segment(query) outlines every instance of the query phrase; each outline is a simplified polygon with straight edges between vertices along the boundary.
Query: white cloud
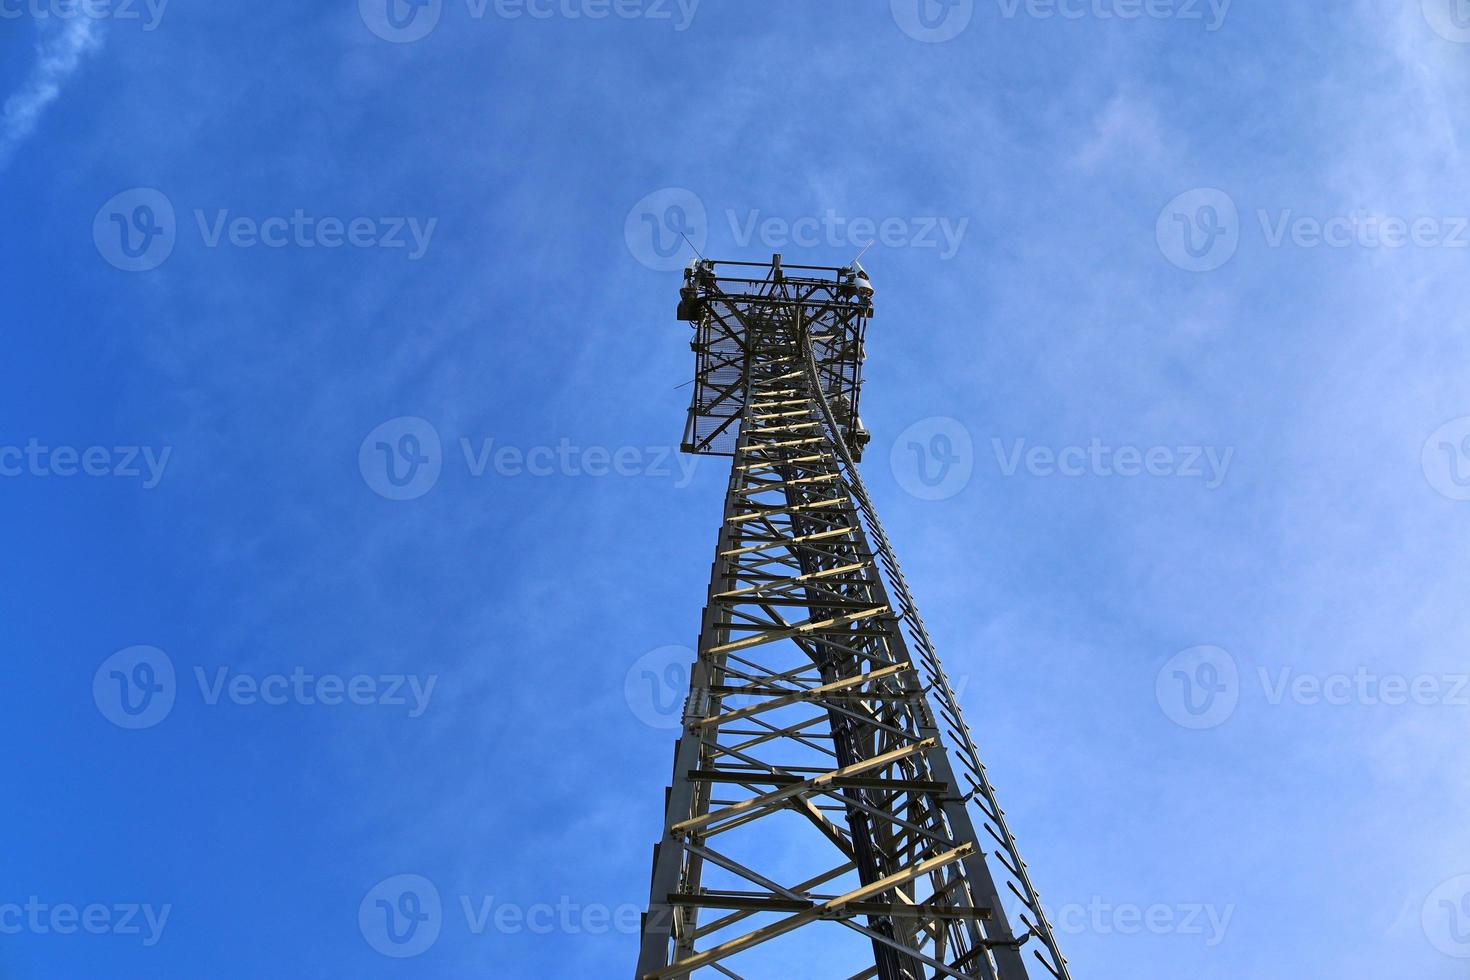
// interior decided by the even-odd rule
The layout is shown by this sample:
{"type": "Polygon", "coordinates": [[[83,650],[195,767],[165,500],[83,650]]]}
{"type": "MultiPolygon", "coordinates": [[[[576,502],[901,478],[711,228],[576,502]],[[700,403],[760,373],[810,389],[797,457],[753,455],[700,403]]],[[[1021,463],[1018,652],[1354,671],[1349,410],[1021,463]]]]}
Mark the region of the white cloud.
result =
{"type": "Polygon", "coordinates": [[[1091,173],[1097,170],[1100,164],[1126,159],[1136,166],[1141,163],[1156,165],[1166,156],[1165,143],[1156,108],[1148,99],[1120,91],[1102,108],[1093,121],[1093,132],[1077,152],[1074,163],[1084,172],[1091,173]]]}
{"type": "Polygon", "coordinates": [[[101,40],[96,20],[82,17],[67,22],[59,32],[51,32],[36,44],[38,61],[19,90],[7,98],[0,113],[0,169],[8,164],[17,148],[33,133],[43,113],[59,95],[62,87],[79,66],[83,58],[101,46],[101,40]]]}

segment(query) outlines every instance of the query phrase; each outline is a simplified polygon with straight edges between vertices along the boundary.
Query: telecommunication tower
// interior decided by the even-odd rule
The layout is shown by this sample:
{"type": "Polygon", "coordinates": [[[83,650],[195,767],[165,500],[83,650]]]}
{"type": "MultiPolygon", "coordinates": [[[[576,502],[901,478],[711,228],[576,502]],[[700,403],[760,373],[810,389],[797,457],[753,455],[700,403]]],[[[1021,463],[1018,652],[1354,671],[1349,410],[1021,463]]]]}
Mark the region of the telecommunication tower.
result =
{"type": "Polygon", "coordinates": [[[686,271],[677,316],[693,324],[696,370],[683,451],[733,457],[708,597],[676,749],[662,838],[655,848],[649,907],[643,918],[636,980],[729,977],[1028,980],[1037,962],[1057,980],[1071,980],[1040,901],[856,465],[869,438],[858,416],[866,328],[873,311],[873,287],[863,267],[784,266],[776,254],[770,263],[693,260],[686,271]]]}

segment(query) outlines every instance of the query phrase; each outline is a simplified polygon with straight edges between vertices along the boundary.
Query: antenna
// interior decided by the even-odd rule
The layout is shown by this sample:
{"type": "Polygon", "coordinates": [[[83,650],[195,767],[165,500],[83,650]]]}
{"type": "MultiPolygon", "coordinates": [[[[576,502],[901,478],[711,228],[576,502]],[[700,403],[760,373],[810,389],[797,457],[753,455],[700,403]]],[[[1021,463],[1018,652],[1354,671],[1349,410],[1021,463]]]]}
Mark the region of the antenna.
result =
{"type": "Polygon", "coordinates": [[[704,257],[684,232],[681,229],[680,235],[689,246],[695,253],[701,261],[705,261],[704,257]]]}

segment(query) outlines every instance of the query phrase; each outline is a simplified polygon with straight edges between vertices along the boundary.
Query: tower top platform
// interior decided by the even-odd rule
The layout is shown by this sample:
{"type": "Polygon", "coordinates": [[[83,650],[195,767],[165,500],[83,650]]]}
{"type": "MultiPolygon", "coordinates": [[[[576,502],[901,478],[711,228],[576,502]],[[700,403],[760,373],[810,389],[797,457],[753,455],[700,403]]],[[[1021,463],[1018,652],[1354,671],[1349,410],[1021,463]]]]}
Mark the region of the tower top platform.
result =
{"type": "Polygon", "coordinates": [[[841,267],[784,264],[779,253],[768,262],[695,259],[686,267],[677,317],[693,325],[696,360],[693,395],[682,446],[685,452],[707,455],[733,455],[745,404],[750,352],[755,344],[790,345],[801,351],[809,340],[826,395],[854,457],[858,459],[869,438],[858,416],[866,326],[874,311],[872,283],[859,263],[841,267]]]}

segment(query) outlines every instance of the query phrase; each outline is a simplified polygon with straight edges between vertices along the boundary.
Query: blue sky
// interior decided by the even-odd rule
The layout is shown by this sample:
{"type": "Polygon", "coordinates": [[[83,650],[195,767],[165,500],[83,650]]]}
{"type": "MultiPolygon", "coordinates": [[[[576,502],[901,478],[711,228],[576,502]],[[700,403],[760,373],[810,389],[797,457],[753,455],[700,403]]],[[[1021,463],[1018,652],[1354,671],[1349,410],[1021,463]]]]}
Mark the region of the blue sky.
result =
{"type": "Polygon", "coordinates": [[[673,743],[667,712],[696,634],[724,486],[722,461],[675,459],[693,364],[657,243],[686,227],[708,255],[842,264],[882,231],[864,259],[878,289],[863,414],[874,435],[866,475],[1078,978],[1466,977],[1470,967],[1470,694],[1463,686],[1470,646],[1470,388],[1466,388],[1470,13],[1459,0],[1303,4],[1080,0],[864,3],[565,3],[407,6],[173,3],[64,18],[50,0],[0,2],[0,245],[6,385],[0,386],[0,589],[8,683],[0,685],[0,977],[626,976],[637,940],[618,925],[643,904],[673,743]],[[377,904],[413,893],[426,926],[406,945],[382,934],[377,904]]]}

